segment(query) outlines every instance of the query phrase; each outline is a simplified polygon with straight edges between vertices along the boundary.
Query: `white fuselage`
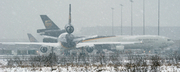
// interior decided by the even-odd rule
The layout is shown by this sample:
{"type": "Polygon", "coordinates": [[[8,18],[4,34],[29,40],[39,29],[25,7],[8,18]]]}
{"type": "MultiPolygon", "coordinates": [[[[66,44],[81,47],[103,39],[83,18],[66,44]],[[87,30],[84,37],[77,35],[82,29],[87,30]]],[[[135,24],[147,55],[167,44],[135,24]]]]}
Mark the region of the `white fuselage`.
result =
{"type": "Polygon", "coordinates": [[[125,49],[135,49],[150,48],[163,48],[169,46],[173,44],[173,40],[172,42],[169,38],[160,36],[150,35],[138,35],[136,36],[118,36],[110,37],[100,38],[84,41],[85,42],[135,42],[142,41],[142,43],[129,44],[125,45],[124,46],[125,49]]]}

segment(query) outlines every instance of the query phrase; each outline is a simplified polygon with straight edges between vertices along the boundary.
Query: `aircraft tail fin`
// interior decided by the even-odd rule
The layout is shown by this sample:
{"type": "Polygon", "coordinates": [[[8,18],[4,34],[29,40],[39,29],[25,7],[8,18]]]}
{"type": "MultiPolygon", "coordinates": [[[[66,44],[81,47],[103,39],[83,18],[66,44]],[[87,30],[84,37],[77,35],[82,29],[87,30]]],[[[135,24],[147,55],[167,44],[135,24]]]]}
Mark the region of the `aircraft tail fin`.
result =
{"type": "Polygon", "coordinates": [[[45,27],[47,28],[45,29],[60,29],[50,18],[46,15],[40,15],[41,18],[43,22],[45,27]]]}
{"type": "Polygon", "coordinates": [[[34,35],[33,37],[30,33],[27,33],[28,37],[30,42],[39,42],[35,39],[34,35]]]}
{"type": "Polygon", "coordinates": [[[71,4],[69,4],[69,23],[71,26],[71,4]]]}

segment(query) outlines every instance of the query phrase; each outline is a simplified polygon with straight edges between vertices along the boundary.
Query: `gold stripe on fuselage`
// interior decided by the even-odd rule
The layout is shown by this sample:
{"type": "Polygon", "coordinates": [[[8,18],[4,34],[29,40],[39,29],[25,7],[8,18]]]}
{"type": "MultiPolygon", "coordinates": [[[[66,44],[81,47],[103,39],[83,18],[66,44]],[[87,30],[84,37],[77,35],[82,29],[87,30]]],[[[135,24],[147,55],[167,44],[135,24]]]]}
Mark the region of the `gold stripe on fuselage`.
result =
{"type": "MultiPolygon", "coordinates": [[[[81,41],[83,42],[90,41],[100,39],[110,38],[115,37],[117,36],[109,36],[107,37],[102,37],[94,38],[81,41]]],[[[61,42],[59,42],[62,47],[67,49],[71,49],[72,48],[68,48],[64,46],[63,46],[61,42]]],[[[74,46],[74,48],[75,48],[75,47],[74,46]]]]}
{"type": "MultiPolygon", "coordinates": [[[[62,47],[68,49],[72,49],[70,48],[68,48],[64,46],[63,45],[61,42],[59,42],[62,47]]],[[[73,48],[77,47],[75,46],[73,47],[72,48],[73,48]]]]}
{"type": "Polygon", "coordinates": [[[61,42],[59,42],[62,47],[68,49],[70,48],[68,48],[63,46],[61,42]]]}
{"type": "Polygon", "coordinates": [[[115,37],[117,36],[110,36],[108,37],[103,37],[90,39],[84,40],[81,42],[93,41],[91,40],[103,39],[108,38],[115,37]]]}

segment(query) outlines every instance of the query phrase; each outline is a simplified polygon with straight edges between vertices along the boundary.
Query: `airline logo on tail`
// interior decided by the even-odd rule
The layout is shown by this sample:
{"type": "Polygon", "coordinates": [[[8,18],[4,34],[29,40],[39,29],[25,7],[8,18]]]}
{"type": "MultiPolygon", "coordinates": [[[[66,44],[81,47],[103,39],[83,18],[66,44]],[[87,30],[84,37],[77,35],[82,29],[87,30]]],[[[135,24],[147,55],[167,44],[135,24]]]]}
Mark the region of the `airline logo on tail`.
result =
{"type": "Polygon", "coordinates": [[[28,35],[30,42],[38,42],[30,33],[26,34],[28,35]]]}
{"type": "Polygon", "coordinates": [[[32,37],[30,37],[30,42],[36,42],[36,40],[32,37]]]}
{"type": "Polygon", "coordinates": [[[46,15],[40,15],[41,18],[47,30],[48,29],[59,29],[59,27],[46,15]]]}
{"type": "Polygon", "coordinates": [[[50,29],[52,26],[52,21],[50,20],[46,20],[45,23],[45,27],[46,25],[47,29],[50,29]]]}

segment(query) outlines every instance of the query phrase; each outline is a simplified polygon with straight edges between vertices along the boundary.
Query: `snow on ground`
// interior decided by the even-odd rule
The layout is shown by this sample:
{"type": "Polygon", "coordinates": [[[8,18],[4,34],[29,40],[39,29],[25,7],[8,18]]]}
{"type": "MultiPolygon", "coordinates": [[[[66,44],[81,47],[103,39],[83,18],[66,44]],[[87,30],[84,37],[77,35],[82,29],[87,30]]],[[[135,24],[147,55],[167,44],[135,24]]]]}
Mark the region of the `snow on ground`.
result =
{"type": "MultiPolygon", "coordinates": [[[[118,71],[123,72],[121,71],[127,72],[126,68],[123,66],[119,66],[117,67],[105,65],[103,66],[97,66],[91,65],[89,66],[55,66],[51,68],[52,67],[33,67],[35,68],[31,67],[23,67],[25,68],[19,67],[14,67],[10,68],[6,67],[2,67],[0,68],[0,72],[35,72],[33,71],[38,72],[51,72],[52,69],[54,70],[52,72],[60,72],[58,71],[65,72],[86,72],[84,71],[89,72],[95,72],[99,71],[106,72],[114,72],[118,71]]],[[[159,70],[162,72],[180,72],[180,68],[179,68],[176,66],[171,65],[173,66],[167,66],[163,65],[163,66],[158,67],[158,71],[159,70]]],[[[148,72],[150,72],[150,68],[148,68],[148,72]]]]}

